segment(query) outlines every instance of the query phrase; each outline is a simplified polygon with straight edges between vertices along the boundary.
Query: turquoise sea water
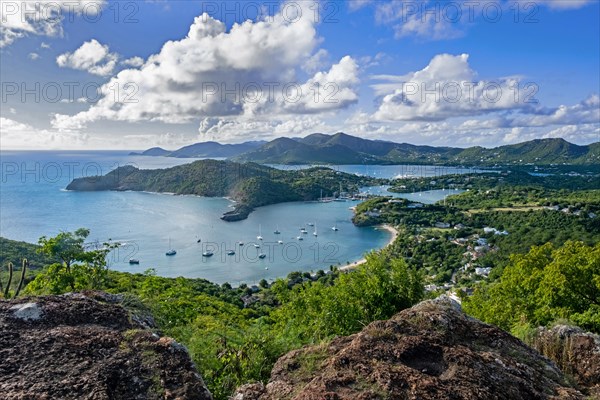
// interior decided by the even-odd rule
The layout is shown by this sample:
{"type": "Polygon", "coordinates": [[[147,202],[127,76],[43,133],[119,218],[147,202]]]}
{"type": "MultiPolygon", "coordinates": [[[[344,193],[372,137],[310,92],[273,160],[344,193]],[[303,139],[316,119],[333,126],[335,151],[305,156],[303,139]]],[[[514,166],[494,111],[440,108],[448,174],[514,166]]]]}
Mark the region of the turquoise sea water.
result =
{"type": "MultiPolygon", "coordinates": [[[[104,174],[118,166],[133,164],[140,168],[163,168],[190,162],[195,160],[158,157],[128,156],[128,152],[5,152],[1,152],[0,199],[0,236],[34,243],[41,235],[51,235],[84,227],[91,229],[90,240],[103,242],[109,239],[121,243],[121,247],[110,256],[110,267],[119,271],[140,272],[152,267],[162,276],[202,277],[218,283],[254,283],[263,278],[272,279],[296,270],[313,271],[361,259],[365,252],[385,246],[390,234],[382,230],[355,227],[351,222],[353,202],[307,203],[287,203],[259,208],[246,220],[232,223],[222,222],[219,217],[232,205],[227,199],[133,192],[71,192],[63,189],[74,177],[104,174]],[[169,248],[169,239],[177,254],[170,258],[164,254],[169,248]],[[259,249],[253,247],[260,230],[264,238],[259,249]],[[140,265],[129,265],[129,258],[140,259],[140,265]],[[209,250],[215,253],[211,258],[203,257],[202,253],[209,250]],[[318,237],[314,236],[310,223],[316,223],[318,237]],[[225,254],[230,248],[237,252],[233,257],[225,254]],[[305,227],[309,234],[300,234],[300,227],[305,227]],[[260,251],[268,256],[263,259],[257,258],[260,251]],[[282,232],[278,236],[273,233],[276,228],[282,232]],[[302,236],[305,240],[299,241],[296,236],[302,236]],[[331,230],[334,225],[340,230],[331,230]]],[[[399,166],[378,167],[377,173],[396,174],[399,166]]],[[[360,172],[361,166],[342,166],[342,170],[360,172]]],[[[430,200],[435,201],[444,197],[434,196],[430,200]]]]}

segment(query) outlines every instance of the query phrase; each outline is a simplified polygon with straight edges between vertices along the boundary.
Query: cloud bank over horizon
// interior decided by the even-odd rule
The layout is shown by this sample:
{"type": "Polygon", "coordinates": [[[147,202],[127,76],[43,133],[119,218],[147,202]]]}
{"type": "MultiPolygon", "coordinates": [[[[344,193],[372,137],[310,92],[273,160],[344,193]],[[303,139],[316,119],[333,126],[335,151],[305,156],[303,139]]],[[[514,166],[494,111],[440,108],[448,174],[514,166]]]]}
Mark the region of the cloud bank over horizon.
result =
{"type": "MultiPolygon", "coordinates": [[[[396,60],[407,55],[374,48],[368,55],[338,37],[334,47],[328,37],[332,27],[321,14],[317,19],[313,2],[284,2],[274,14],[234,22],[222,20],[205,12],[195,15],[184,36],[157,42],[156,51],[148,52],[124,48],[123,44],[102,34],[85,37],[67,46],[41,42],[38,48],[27,50],[28,62],[53,62],[64,77],[71,73],[84,74],[96,85],[99,95],[91,101],[80,95],[70,99],[63,98],[47,107],[46,118],[27,119],[25,112],[2,114],[3,148],[18,148],[33,144],[40,146],[128,148],[171,140],[181,145],[204,140],[216,140],[227,143],[307,135],[314,132],[344,132],[363,137],[425,144],[466,146],[475,145],[493,146],[546,137],[561,137],[576,143],[600,141],[600,87],[569,103],[548,104],[542,97],[536,79],[523,73],[516,62],[505,66],[501,74],[480,70],[485,60],[475,52],[425,52],[408,66],[396,60]]],[[[382,43],[390,39],[400,43],[424,36],[430,41],[462,41],[470,34],[470,25],[446,20],[439,24],[426,12],[417,9],[406,15],[410,1],[350,1],[348,12],[350,16],[371,9],[373,25],[388,32],[382,43]]],[[[1,17],[8,22],[0,29],[0,45],[4,53],[36,36],[59,39],[65,37],[65,9],[75,16],[107,9],[106,1],[57,2],[54,11],[42,13],[42,4],[25,16],[3,6],[1,17]]],[[[572,13],[591,5],[588,0],[538,2],[549,13],[572,13]]],[[[18,103],[4,109],[18,110],[18,103]]],[[[500,7],[507,8],[506,2],[500,1],[500,7]]]]}

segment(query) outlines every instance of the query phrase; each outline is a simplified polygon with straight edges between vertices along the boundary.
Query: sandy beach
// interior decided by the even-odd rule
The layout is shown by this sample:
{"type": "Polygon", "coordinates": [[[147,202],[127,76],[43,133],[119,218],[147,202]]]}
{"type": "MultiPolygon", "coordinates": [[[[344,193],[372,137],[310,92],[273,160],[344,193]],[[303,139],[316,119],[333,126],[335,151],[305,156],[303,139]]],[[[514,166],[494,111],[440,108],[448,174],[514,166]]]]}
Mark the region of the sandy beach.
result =
{"type": "MultiPolygon", "coordinates": [[[[390,239],[385,247],[389,246],[395,241],[399,234],[396,228],[388,224],[384,224],[380,225],[375,226],[379,229],[383,229],[391,233],[390,239]]],[[[367,259],[363,258],[359,260],[339,268],[340,271],[350,271],[354,269],[360,265],[365,263],[367,259]]]]}

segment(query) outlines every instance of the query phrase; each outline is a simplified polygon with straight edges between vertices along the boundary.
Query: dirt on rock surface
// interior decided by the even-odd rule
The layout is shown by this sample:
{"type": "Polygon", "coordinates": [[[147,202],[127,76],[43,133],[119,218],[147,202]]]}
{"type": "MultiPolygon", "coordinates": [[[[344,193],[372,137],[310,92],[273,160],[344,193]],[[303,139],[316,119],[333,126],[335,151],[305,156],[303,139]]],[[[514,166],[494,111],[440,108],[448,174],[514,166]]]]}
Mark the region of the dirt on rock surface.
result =
{"type": "Polygon", "coordinates": [[[372,322],[358,334],[333,340],[330,344],[304,348],[287,354],[279,359],[272,371],[268,385],[252,384],[238,388],[233,400],[373,400],[377,399],[412,400],[491,400],[586,399],[584,395],[569,385],[565,377],[555,364],[504,331],[466,316],[457,304],[448,299],[438,299],[423,302],[398,314],[389,320],[372,322]]]}
{"type": "Polygon", "coordinates": [[[69,294],[61,296],[47,296],[6,301],[0,301],[0,396],[2,400],[55,399],[99,400],[110,399],[179,399],[212,400],[211,395],[197,371],[186,349],[172,339],[160,336],[150,330],[152,323],[151,317],[132,314],[122,306],[123,297],[97,292],[82,294],[69,294]]]}

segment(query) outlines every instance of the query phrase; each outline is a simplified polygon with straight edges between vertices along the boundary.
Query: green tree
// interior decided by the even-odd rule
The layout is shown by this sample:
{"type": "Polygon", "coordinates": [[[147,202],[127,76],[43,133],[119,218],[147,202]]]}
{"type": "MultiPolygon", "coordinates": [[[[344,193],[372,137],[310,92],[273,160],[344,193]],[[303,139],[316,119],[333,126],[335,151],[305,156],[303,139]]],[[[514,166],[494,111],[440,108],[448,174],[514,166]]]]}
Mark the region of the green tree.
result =
{"type": "Polygon", "coordinates": [[[559,319],[568,319],[586,329],[600,333],[600,242],[594,246],[587,246],[580,242],[569,241],[557,250],[550,244],[532,248],[527,254],[512,257],[510,263],[504,270],[499,280],[479,287],[473,296],[465,298],[463,304],[466,311],[478,318],[507,330],[511,330],[524,324],[539,325],[547,325],[559,319]]]}
{"type": "Polygon", "coordinates": [[[71,272],[71,265],[75,262],[80,261],[84,261],[86,257],[85,254],[86,252],[84,246],[85,241],[90,233],[89,229],[81,228],[73,232],[60,232],[57,236],[49,238],[43,236],[39,239],[38,243],[40,247],[38,252],[50,257],[54,257],[60,259],[65,270],[69,273],[71,272]]]}
{"type": "Polygon", "coordinates": [[[347,335],[358,331],[367,324],[375,320],[388,318],[403,309],[411,306],[423,298],[422,275],[414,269],[408,267],[402,259],[391,259],[380,253],[372,253],[367,256],[367,262],[351,273],[341,273],[334,285],[327,285],[321,282],[308,282],[294,287],[291,292],[280,297],[282,306],[273,312],[274,317],[277,322],[277,329],[289,337],[296,337],[302,342],[315,342],[336,335],[347,335]]]}
{"type": "Polygon", "coordinates": [[[27,291],[34,294],[47,293],[58,294],[70,290],[98,289],[102,288],[108,274],[106,258],[109,252],[118,245],[110,243],[99,244],[91,250],[86,249],[85,241],[91,232],[87,229],[81,228],[73,232],[61,232],[57,236],[49,238],[44,236],[39,239],[39,252],[47,256],[62,261],[48,266],[27,286],[27,291]]]}

